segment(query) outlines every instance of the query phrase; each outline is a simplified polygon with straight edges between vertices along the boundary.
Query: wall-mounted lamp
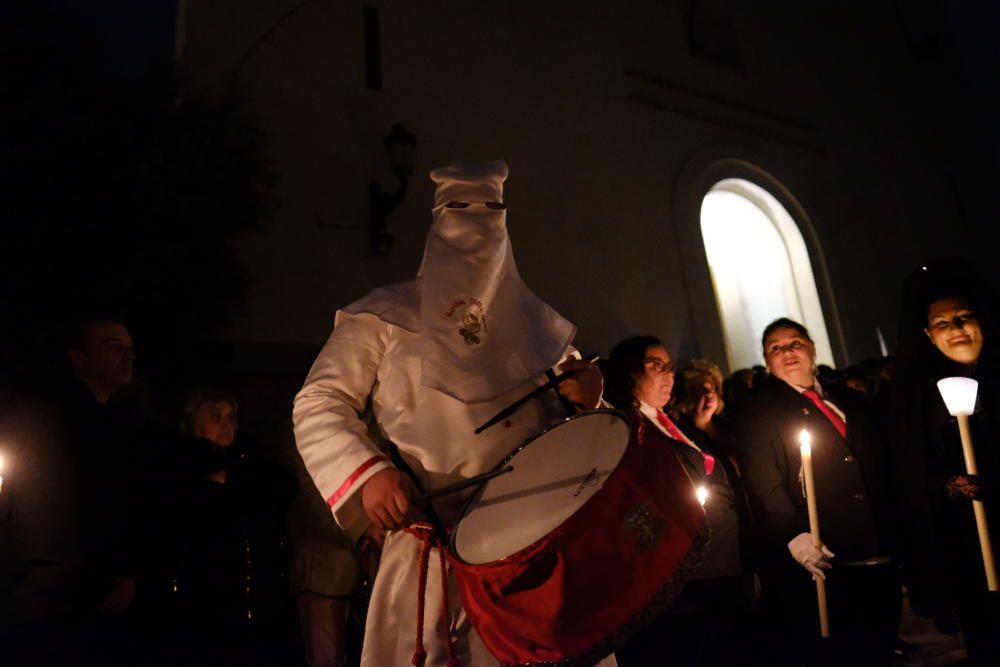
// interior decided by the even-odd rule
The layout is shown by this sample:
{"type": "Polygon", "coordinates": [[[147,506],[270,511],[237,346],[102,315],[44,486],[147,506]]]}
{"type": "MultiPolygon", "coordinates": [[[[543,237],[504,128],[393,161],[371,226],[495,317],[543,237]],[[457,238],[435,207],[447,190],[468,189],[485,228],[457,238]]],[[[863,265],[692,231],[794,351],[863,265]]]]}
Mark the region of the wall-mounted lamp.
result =
{"type": "Polygon", "coordinates": [[[369,184],[371,219],[371,252],[376,255],[386,255],[392,250],[394,238],[388,227],[388,219],[398,205],[405,200],[409,176],[413,173],[412,155],[417,144],[417,137],[408,131],[402,123],[396,123],[384,138],[383,142],[389,159],[390,170],[398,180],[395,190],[391,192],[383,191],[379,182],[373,180],[369,184]]]}

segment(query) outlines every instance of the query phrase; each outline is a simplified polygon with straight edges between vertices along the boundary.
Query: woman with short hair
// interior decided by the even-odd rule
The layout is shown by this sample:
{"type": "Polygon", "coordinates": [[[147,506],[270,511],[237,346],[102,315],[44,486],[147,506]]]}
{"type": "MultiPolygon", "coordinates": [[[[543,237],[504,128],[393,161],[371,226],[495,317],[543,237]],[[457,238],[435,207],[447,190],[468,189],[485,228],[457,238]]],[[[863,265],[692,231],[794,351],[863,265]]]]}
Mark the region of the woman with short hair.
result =
{"type": "Polygon", "coordinates": [[[290,613],[287,591],[284,509],[294,490],[289,474],[259,448],[239,437],[238,400],[231,391],[202,386],[187,393],[182,406],[179,438],[176,447],[177,496],[174,500],[174,549],[169,595],[175,615],[172,622],[179,630],[176,640],[166,649],[176,661],[194,665],[249,662],[258,659],[266,660],[287,650],[283,631],[290,613]]]}
{"type": "Polygon", "coordinates": [[[692,428],[704,434],[713,440],[718,441],[722,435],[720,416],[726,406],[723,397],[723,378],[721,370],[716,364],[704,359],[696,359],[680,373],[680,381],[676,386],[670,412],[675,419],[692,428]]]}

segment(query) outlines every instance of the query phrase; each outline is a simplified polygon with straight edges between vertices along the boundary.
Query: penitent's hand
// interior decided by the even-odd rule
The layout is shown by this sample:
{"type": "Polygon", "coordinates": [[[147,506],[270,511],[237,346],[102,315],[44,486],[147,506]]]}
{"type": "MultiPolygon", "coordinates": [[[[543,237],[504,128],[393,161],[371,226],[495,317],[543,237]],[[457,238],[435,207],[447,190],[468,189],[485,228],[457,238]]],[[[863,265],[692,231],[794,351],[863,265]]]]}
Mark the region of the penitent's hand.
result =
{"type": "Polygon", "coordinates": [[[586,410],[595,409],[600,405],[603,389],[603,377],[596,363],[574,358],[569,358],[558,366],[561,372],[572,371],[572,376],[560,382],[558,392],[580,408],[586,410]]]}
{"type": "Polygon", "coordinates": [[[367,480],[361,490],[363,508],[374,526],[381,529],[389,530],[408,526],[414,518],[416,510],[411,501],[417,494],[411,480],[402,472],[393,468],[380,471],[367,480]]]}

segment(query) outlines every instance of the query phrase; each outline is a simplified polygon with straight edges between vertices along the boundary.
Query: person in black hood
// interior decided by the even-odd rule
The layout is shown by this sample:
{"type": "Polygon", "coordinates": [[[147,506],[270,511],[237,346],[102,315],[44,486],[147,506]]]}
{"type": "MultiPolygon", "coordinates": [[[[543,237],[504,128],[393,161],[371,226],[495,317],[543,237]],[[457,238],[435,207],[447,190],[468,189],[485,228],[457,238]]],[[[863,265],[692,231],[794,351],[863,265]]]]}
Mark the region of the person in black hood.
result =
{"type": "Polygon", "coordinates": [[[1000,593],[988,592],[971,500],[982,500],[994,526],[1000,526],[1000,352],[996,298],[983,279],[963,260],[947,260],[918,268],[906,280],[899,333],[897,374],[892,400],[892,446],[895,476],[904,536],[904,568],[914,612],[935,618],[939,627],[948,631],[956,612],[962,627],[970,660],[975,664],[1000,665],[1000,593]],[[935,382],[949,376],[970,376],[979,382],[977,406],[970,420],[979,471],[978,477],[967,475],[956,421],[947,411],[935,382]]]}

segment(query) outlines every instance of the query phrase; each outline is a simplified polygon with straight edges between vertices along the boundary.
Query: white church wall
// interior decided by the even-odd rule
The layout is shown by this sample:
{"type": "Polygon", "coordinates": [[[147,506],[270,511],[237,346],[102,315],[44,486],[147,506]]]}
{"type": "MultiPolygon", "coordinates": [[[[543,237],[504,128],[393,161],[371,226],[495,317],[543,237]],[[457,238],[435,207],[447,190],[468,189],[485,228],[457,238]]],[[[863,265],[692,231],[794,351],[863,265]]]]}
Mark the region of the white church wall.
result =
{"type": "Polygon", "coordinates": [[[817,283],[838,364],[876,354],[875,326],[894,332],[898,294],[905,272],[930,254],[965,253],[978,231],[974,224],[953,227],[954,235],[942,237],[939,222],[956,218],[954,195],[941,165],[948,126],[935,125],[920,106],[928,84],[892,24],[899,19],[891,3],[840,3],[824,9],[810,3],[748,2],[726,14],[721,29],[706,19],[695,30],[736,47],[737,63],[713,64],[711,39],[691,55],[688,2],[533,2],[473,3],[454,0],[369,2],[381,19],[382,91],[365,88],[363,2],[190,1],[183,64],[196,83],[210,91],[247,49],[291,7],[302,5],[249,57],[241,71],[262,126],[270,132],[283,207],[274,226],[242,243],[241,250],[257,279],[247,317],[229,334],[236,341],[315,345],[327,337],[335,310],[381,284],[410,278],[419,264],[433,194],[426,171],[449,161],[506,158],[512,170],[507,189],[510,228],[519,267],[529,286],[580,327],[579,346],[602,352],[629,333],[657,333],[681,359],[699,354],[724,362],[721,334],[694,206],[704,194],[710,166],[726,158],[753,164],[781,183],[807,213],[811,229],[803,231],[813,265],[823,267],[817,283]],[[418,136],[416,170],[407,200],[390,219],[396,246],[388,257],[371,257],[365,232],[324,228],[368,223],[367,182],[375,176],[391,188],[381,137],[399,120],[418,136]]]}

